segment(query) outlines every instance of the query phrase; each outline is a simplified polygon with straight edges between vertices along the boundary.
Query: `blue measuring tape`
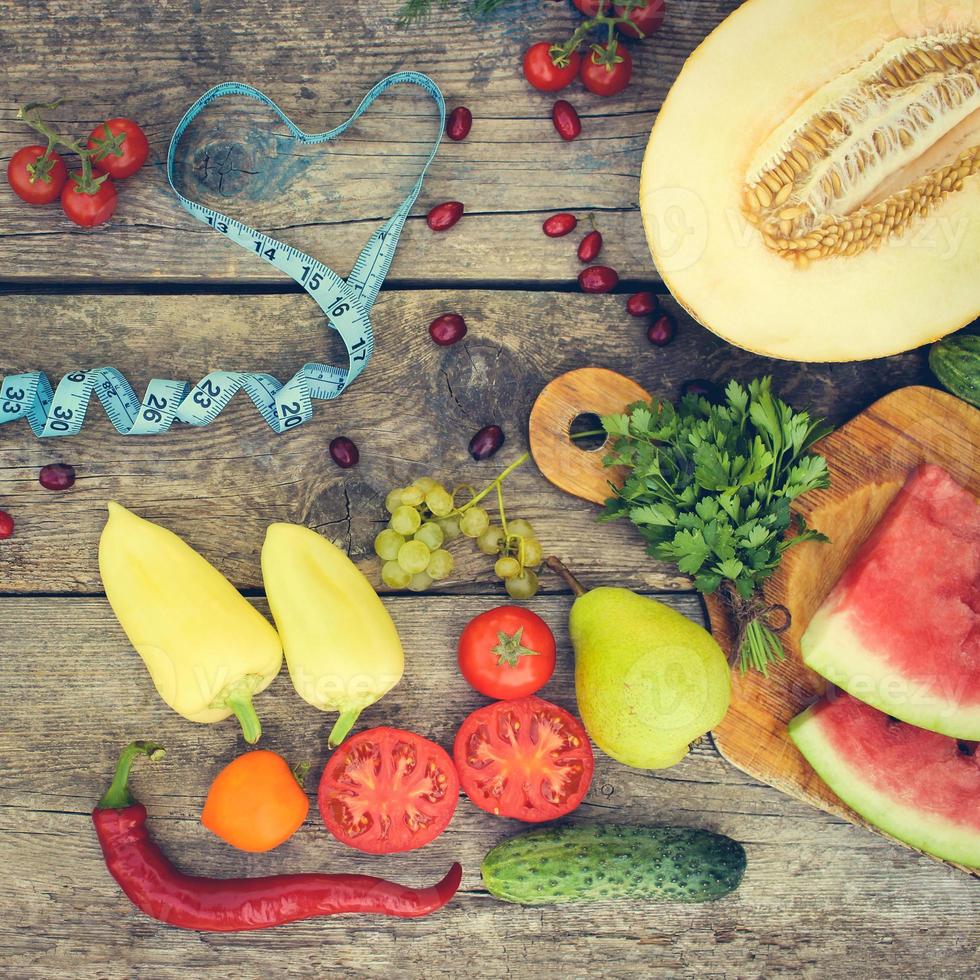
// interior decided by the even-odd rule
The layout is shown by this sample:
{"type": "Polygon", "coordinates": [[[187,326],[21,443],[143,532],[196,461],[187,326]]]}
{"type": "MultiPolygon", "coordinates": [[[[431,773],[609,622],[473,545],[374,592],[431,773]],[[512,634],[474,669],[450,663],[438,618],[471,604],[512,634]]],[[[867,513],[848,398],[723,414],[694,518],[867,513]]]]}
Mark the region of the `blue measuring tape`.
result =
{"type": "Polygon", "coordinates": [[[309,134],[298,128],[270,98],[247,84],[223,83],[209,90],[187,110],[172,136],[167,159],[167,178],[181,205],[193,216],[292,278],[313,298],[346,345],[349,362],[347,369],[318,363],[305,363],[285,385],[269,374],[217,371],[209,374],[192,387],[185,381],[154,379],[149,382],[142,403],[125,377],[113,367],[74,371],[64,376],[54,390],[43,371],[5,376],[0,383],[0,424],[26,418],[37,437],[68,436],[79,432],[93,393],[97,396],[116,429],[123,435],[151,435],[167,431],[175,421],[195,426],[210,425],[239,389],[246,391],[269,426],[278,434],[306,421],[313,415],[313,400],[335,399],[364,371],[374,349],[370,311],[391,264],[402,229],[419,194],[426,173],[437,152],[445,124],[445,102],[437,85],[427,75],[409,71],[392,74],[373,86],[347,121],[327,133],[309,134]],[[371,236],[346,280],[316,259],[237,220],[185,198],[174,184],[174,164],[178,143],[191,122],[209,103],[228,95],[245,96],[266,105],[280,118],[294,138],[305,144],[321,144],[342,135],[385,91],[399,84],[419,85],[435,102],[439,111],[439,134],[415,184],[391,218],[371,236]]]}

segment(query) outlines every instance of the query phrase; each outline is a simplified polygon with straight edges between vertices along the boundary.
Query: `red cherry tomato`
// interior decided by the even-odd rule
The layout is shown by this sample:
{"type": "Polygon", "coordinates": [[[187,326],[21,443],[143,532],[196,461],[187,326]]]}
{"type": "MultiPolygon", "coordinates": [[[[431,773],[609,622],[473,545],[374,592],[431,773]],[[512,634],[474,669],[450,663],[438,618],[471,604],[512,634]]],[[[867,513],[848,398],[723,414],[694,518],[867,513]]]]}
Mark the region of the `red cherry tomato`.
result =
{"type": "Polygon", "coordinates": [[[606,97],[615,95],[624,90],[630,81],[632,70],[632,58],[622,43],[616,45],[615,54],[610,54],[607,45],[595,45],[581,64],[581,79],[586,88],[595,94],[606,97]]]}
{"type": "MultiPolygon", "coordinates": [[[[644,5],[635,7],[629,10],[628,15],[630,22],[617,25],[617,30],[625,36],[633,38],[648,37],[662,26],[665,18],[665,0],[649,0],[644,5]]],[[[616,5],[614,9],[617,16],[623,16],[624,10],[623,6],[616,5]]]]}
{"type": "Polygon", "coordinates": [[[553,673],[556,660],[556,646],[553,632],[538,615],[522,607],[507,605],[492,609],[477,616],[465,627],[458,643],[458,662],[463,676],[474,689],[487,696],[496,699],[522,698],[535,693],[548,682],[553,673]]]}
{"type": "Polygon", "coordinates": [[[573,52],[568,59],[568,64],[562,67],[555,64],[551,55],[552,44],[548,42],[538,42],[530,47],[524,55],[523,68],[525,78],[534,87],[542,91],[553,92],[564,88],[571,83],[579,72],[582,59],[578,52],[573,52]]]}
{"type": "Polygon", "coordinates": [[[40,145],[33,145],[22,148],[13,154],[7,168],[7,179],[14,193],[22,200],[31,205],[40,205],[49,204],[58,199],[67,178],[67,170],[62,158],[52,150],[43,161],[47,147],[40,145]]]}
{"type": "Polygon", "coordinates": [[[488,812],[529,822],[539,822],[558,818],[574,810],[586,795],[593,775],[594,759],[588,737],[580,723],[564,709],[535,696],[517,700],[497,701],[473,712],[463,723],[455,738],[454,757],[463,789],[473,803],[488,812]]]}
{"type": "Polygon", "coordinates": [[[452,760],[443,748],[417,734],[389,727],[378,727],[347,739],[331,756],[322,775],[318,793],[318,803],[326,827],[335,838],[345,844],[368,853],[383,854],[413,850],[431,842],[446,829],[455,811],[459,794],[459,780],[452,760]]]}
{"type": "Polygon", "coordinates": [[[124,118],[114,118],[106,121],[95,128],[90,135],[86,144],[88,149],[94,151],[93,163],[109,174],[114,179],[124,179],[136,173],[144,165],[149,153],[149,143],[143,131],[134,121],[124,118]]]}
{"type": "MultiPolygon", "coordinates": [[[[92,227],[103,223],[109,219],[115,211],[117,203],[117,193],[111,178],[107,176],[91,194],[80,190],[82,173],[73,173],[62,190],[61,201],[64,212],[74,223],[84,227],[92,227]]],[[[104,176],[101,172],[93,169],[93,179],[104,176]]]]}

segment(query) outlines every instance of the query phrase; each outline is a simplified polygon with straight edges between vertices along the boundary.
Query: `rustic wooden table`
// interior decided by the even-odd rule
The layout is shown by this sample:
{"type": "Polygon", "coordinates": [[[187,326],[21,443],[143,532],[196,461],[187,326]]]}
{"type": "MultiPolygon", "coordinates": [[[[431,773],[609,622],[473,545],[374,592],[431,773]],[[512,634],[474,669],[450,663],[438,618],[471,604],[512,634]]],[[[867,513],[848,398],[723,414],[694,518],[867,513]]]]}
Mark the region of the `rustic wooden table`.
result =
{"type": "MultiPolygon", "coordinates": [[[[148,439],[118,438],[97,408],[77,438],[40,442],[23,423],[0,428],[0,504],[17,518],[16,536],[0,545],[0,867],[0,965],[5,976],[275,976],[341,970],[360,975],[977,976],[978,882],[783,796],[734,770],[705,742],[668,773],[634,772],[599,755],[592,790],[574,819],[691,824],[721,831],[745,843],[750,864],[742,889],[723,902],[698,908],[647,903],[524,909],[495,902],[481,887],[478,866],[487,848],[522,828],[462,802],[449,832],[421,852],[370,860],[333,842],[315,817],[273,854],[249,857],[221,845],[198,823],[202,797],[215,771],[243,749],[233,723],[196,728],[163,706],[103,598],[95,551],[109,498],[174,529],[214,562],[264,610],[257,553],[268,522],[304,522],[344,545],[376,577],[370,553],[386,490],[428,472],[479,482],[525,448],[528,407],[548,378],[591,363],[627,372],[652,391],[673,396],[684,378],[774,375],[782,395],[841,422],[892,388],[930,381],[923,351],[866,364],[804,365],[770,362],[725,345],[664,300],[681,325],[674,345],[655,350],[623,310],[624,292],[658,282],[643,239],[637,200],[640,158],[658,107],[685,58],[737,0],[672,0],[665,29],[636,50],[635,80],[625,95],[609,102],[575,91],[585,131],[573,145],[558,141],[548,120],[552,100],[527,88],[517,67],[531,41],[566,35],[574,21],[569,6],[526,1],[478,25],[445,11],[423,27],[394,31],[395,0],[333,4],[159,0],[115,5],[0,0],[1,159],[31,139],[13,116],[25,100],[71,97],[53,116],[68,131],[85,132],[106,115],[129,114],[148,125],[153,165],[124,187],[117,216],[103,229],[80,231],[53,209],[31,210],[0,192],[0,373],[41,368],[54,377],[77,367],[113,363],[140,387],[152,376],[195,378],[216,367],[263,370],[285,379],[303,362],[339,356],[312,301],[274,271],[187,217],[167,187],[163,163],[173,126],[192,99],[221,79],[257,84],[310,130],[336,125],[378,77],[407,67],[431,73],[452,105],[467,104],[476,120],[468,141],[442,145],[374,313],[378,352],[362,380],[300,429],[275,437],[242,397],[212,427],[148,439]],[[306,869],[365,870],[421,885],[459,858],[465,866],[464,886],[448,910],[416,922],[349,917],[230,937],[178,932],[136,913],[105,871],[88,818],[122,743],[136,735],[156,737],[169,747],[169,760],[134,777],[158,840],[184,869],[227,875],[306,869]],[[624,282],[616,296],[582,296],[571,241],[546,239],[540,221],[560,209],[595,218],[624,282]],[[493,463],[473,464],[465,451],[471,432],[492,421],[505,427],[508,444],[493,463]],[[430,343],[425,325],[449,309],[465,314],[470,330],[465,342],[445,350],[430,343]],[[427,209],[445,198],[465,201],[468,215],[451,233],[435,237],[424,224],[427,209]],[[75,465],[79,481],[69,493],[49,494],[36,483],[39,466],[59,460],[75,465]],[[342,432],[361,446],[361,466],[343,473],[328,459],[326,443],[342,432]]],[[[303,150],[246,104],[215,108],[188,136],[183,169],[188,190],[346,271],[369,233],[406,193],[435,132],[429,102],[399,91],[382,100],[344,141],[303,150]]],[[[447,746],[462,716],[481,702],[454,669],[454,639],[468,618],[500,601],[486,562],[469,557],[440,594],[386,598],[408,650],[405,679],[363,722],[413,728],[447,746]]],[[[549,548],[573,562],[588,584],[615,583],[658,595],[701,622],[701,602],[671,570],[651,562],[628,527],[596,525],[592,507],[561,495],[528,464],[509,481],[513,507],[535,523],[549,548]]],[[[283,675],[261,699],[266,745],[322,766],[327,719],[298,699],[283,675]]],[[[548,696],[573,708],[572,659],[564,626],[570,599],[549,580],[533,607],[556,628],[562,657],[548,696]]]]}

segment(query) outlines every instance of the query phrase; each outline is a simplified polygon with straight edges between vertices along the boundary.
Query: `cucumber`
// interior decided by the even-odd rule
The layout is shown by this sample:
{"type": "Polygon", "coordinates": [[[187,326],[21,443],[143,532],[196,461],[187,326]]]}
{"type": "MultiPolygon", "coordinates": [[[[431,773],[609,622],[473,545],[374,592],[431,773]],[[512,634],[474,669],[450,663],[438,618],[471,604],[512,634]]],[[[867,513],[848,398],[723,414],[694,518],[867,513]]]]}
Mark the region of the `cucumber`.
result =
{"type": "Polygon", "coordinates": [[[499,899],[520,904],[549,904],[610,899],[657,899],[689,903],[717,900],[739,887],[747,863],[743,846],[727,837],[702,830],[676,827],[649,827],[612,824],[597,824],[535,830],[504,842],[487,853],[481,868],[483,880],[490,893],[499,899]]]}
{"type": "Polygon", "coordinates": [[[932,346],[929,356],[929,366],[944,387],[960,398],[980,409],[980,335],[960,334],[941,341],[932,346]]]}

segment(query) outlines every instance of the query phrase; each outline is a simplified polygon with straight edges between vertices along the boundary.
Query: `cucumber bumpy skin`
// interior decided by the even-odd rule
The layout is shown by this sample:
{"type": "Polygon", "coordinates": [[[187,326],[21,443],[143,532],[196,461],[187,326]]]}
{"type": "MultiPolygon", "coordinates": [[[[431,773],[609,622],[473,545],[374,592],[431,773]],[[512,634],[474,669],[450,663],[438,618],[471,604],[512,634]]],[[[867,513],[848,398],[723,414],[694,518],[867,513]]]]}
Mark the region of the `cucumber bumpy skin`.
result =
{"type": "Polygon", "coordinates": [[[500,900],[522,904],[550,904],[617,899],[655,899],[691,903],[717,900],[735,890],[741,882],[747,863],[743,847],[730,838],[702,830],[674,827],[643,827],[613,824],[601,824],[535,830],[504,842],[487,853],[481,868],[483,880],[490,893],[500,900]]]}

